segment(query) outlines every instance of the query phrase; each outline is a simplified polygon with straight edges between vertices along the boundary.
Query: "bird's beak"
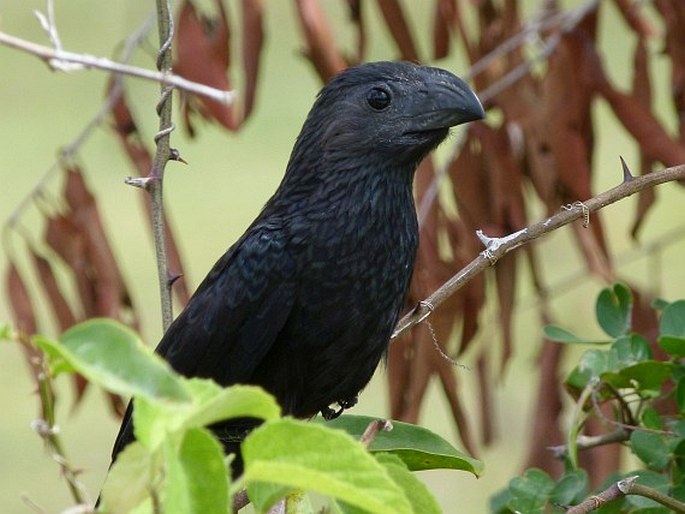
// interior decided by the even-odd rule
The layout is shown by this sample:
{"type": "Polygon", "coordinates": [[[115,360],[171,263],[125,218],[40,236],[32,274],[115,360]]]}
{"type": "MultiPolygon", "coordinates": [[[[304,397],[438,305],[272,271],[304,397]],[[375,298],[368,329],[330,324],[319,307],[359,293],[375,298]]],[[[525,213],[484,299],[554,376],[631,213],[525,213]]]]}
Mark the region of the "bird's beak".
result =
{"type": "Polygon", "coordinates": [[[422,98],[417,98],[417,111],[409,123],[411,127],[409,132],[423,132],[448,128],[468,122],[483,119],[485,115],[482,105],[476,95],[464,81],[451,73],[437,68],[426,68],[426,87],[421,93],[422,98]]]}

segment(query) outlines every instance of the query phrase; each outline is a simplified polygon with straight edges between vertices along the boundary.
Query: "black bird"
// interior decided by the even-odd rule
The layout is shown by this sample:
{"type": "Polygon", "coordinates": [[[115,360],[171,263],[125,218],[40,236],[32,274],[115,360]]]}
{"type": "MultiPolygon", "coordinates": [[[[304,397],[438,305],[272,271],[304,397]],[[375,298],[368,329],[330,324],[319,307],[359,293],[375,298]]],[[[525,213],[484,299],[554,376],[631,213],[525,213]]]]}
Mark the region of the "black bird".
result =
{"type": "MultiPolygon", "coordinates": [[[[386,350],[408,290],[418,242],[418,228],[412,191],[413,174],[421,160],[447,136],[449,128],[485,116],[480,102],[464,81],[444,70],[407,63],[377,62],[350,68],[332,79],[320,92],[296,142],[281,185],[242,237],[217,261],[184,310],[170,326],[156,350],[180,375],[211,378],[223,386],[239,383],[260,385],[275,396],[286,414],[305,419],[321,412],[325,418],[333,418],[356,403],[357,394],[369,381],[386,350]]],[[[239,442],[256,420],[230,420],[211,427],[224,444],[226,451],[238,453],[239,442]]],[[[133,438],[130,404],[113,450],[113,459],[133,438]]],[[[233,472],[241,473],[239,454],[233,472]]]]}

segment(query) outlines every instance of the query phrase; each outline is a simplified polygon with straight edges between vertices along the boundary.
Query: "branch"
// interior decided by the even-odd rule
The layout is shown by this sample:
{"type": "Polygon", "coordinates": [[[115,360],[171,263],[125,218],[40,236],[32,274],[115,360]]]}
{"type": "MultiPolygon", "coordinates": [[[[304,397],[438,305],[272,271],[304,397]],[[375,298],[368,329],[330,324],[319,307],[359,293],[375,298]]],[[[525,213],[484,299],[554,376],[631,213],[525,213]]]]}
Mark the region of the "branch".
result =
{"type": "Polygon", "coordinates": [[[58,71],[73,71],[83,69],[98,69],[139,78],[159,83],[165,86],[171,86],[195,94],[205,96],[225,104],[230,104],[234,99],[235,95],[234,91],[224,91],[205,85],[190,81],[169,71],[153,71],[113,61],[109,59],[85,54],[79,54],[59,49],[55,49],[24,40],[0,31],[0,44],[12,48],[34,55],[46,62],[51,69],[58,71]]]}
{"type": "MultiPolygon", "coordinates": [[[[601,435],[593,436],[579,435],[576,440],[575,445],[576,451],[581,451],[609,444],[624,442],[630,439],[631,430],[623,428],[618,428],[615,430],[601,435]]],[[[562,459],[567,456],[567,445],[552,446],[547,448],[555,458],[562,459]]]]}
{"type": "Polygon", "coordinates": [[[393,339],[406,330],[426,319],[438,306],[464,286],[485,269],[495,264],[497,260],[513,250],[561,227],[582,218],[585,226],[589,221],[589,215],[628,196],[663,183],[685,179],[685,165],[679,165],[637,177],[625,176],[621,184],[603,193],[584,201],[565,206],[559,213],[502,238],[490,238],[478,231],[479,237],[487,248],[479,255],[427,298],[423,300],[410,312],[399,321],[392,336],[393,339]]]}
{"type": "MultiPolygon", "coordinates": [[[[141,182],[150,195],[152,229],[154,238],[160,293],[163,331],[166,332],[173,319],[171,288],[173,281],[168,266],[165,225],[164,227],[163,180],[166,163],[170,160],[182,160],[177,151],[170,146],[170,134],[175,129],[171,120],[172,110],[172,98],[173,86],[162,83],[161,87],[160,100],[157,106],[157,112],[159,116],[159,132],[155,135],[156,151],[150,174],[141,182]]],[[[157,62],[157,67],[165,75],[171,70],[172,62],[171,48],[174,34],[173,14],[170,5],[170,0],[156,0],[158,29],[160,45],[157,62]]],[[[133,182],[128,179],[127,183],[134,185],[139,185],[137,181],[133,182]]]]}
{"type": "Polygon", "coordinates": [[[636,483],[638,476],[634,476],[619,481],[597,495],[592,496],[581,503],[567,510],[565,514],[585,514],[598,509],[608,502],[618,500],[627,495],[637,495],[645,497],[655,501],[667,507],[677,513],[685,513],[685,504],[676,500],[661,492],[655,489],[636,483]]]}

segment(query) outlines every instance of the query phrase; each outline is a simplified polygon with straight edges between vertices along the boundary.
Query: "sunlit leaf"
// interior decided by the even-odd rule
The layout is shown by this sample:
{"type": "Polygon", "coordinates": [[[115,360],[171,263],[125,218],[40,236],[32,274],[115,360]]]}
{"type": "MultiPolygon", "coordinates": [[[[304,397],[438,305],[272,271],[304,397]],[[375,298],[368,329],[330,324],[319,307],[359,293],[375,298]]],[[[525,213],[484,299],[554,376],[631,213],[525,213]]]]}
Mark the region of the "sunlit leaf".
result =
{"type": "Polygon", "coordinates": [[[402,460],[398,456],[382,452],[376,454],[376,458],[385,468],[393,481],[404,491],[412,506],[414,513],[429,514],[433,513],[438,514],[442,512],[436,500],[425,485],[415,474],[411,473],[402,460]]]}
{"type": "Polygon", "coordinates": [[[228,475],[222,447],[207,429],[193,428],[186,432],[178,450],[170,443],[165,447],[166,473],[164,506],[166,514],[225,514],[228,506],[228,475]]]}
{"type": "Polygon", "coordinates": [[[411,505],[401,489],[389,476],[386,470],[366,450],[361,444],[342,431],[330,429],[315,423],[309,423],[285,418],[279,420],[269,421],[253,431],[243,442],[242,451],[245,464],[244,478],[251,499],[258,509],[265,510],[279,499],[280,491],[276,490],[275,494],[265,495],[264,490],[251,487],[256,482],[266,482],[297,489],[314,491],[363,508],[371,513],[412,513],[411,505]]]}
{"type": "Polygon", "coordinates": [[[178,377],[164,361],[145,347],[136,333],[121,323],[108,319],[93,319],[77,325],[62,334],[59,343],[45,338],[36,338],[36,344],[54,358],[57,355],[72,368],[86,377],[90,381],[109,391],[126,396],[139,396],[154,401],[161,400],[188,401],[189,397],[178,377]]]}
{"type": "Polygon", "coordinates": [[[102,499],[101,511],[113,514],[121,514],[130,512],[134,507],[144,501],[149,495],[155,474],[155,463],[151,454],[138,442],[133,442],[125,447],[119,455],[109,471],[101,493],[102,499]]]}

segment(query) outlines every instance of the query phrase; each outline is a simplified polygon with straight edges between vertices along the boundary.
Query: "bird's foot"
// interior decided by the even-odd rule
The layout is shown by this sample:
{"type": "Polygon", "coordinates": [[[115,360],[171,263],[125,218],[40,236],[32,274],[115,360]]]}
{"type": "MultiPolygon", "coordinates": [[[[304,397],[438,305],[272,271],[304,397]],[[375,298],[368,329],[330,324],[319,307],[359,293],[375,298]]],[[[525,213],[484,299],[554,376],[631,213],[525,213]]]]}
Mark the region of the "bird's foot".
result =
{"type": "Polygon", "coordinates": [[[338,400],[336,404],[340,407],[337,410],[327,406],[320,411],[323,418],[328,421],[338,418],[345,410],[350,408],[357,404],[358,398],[356,395],[354,397],[342,400],[338,400]]]}

